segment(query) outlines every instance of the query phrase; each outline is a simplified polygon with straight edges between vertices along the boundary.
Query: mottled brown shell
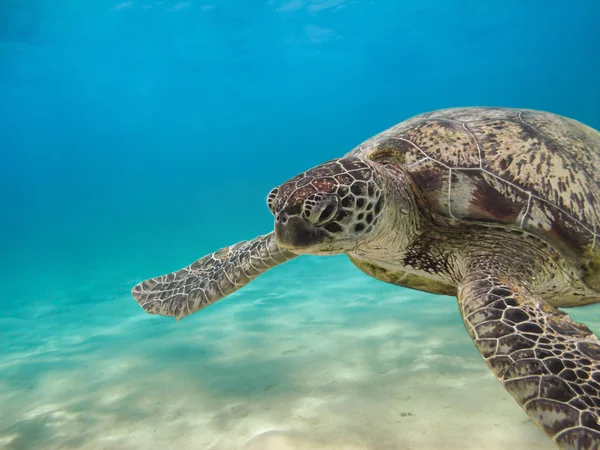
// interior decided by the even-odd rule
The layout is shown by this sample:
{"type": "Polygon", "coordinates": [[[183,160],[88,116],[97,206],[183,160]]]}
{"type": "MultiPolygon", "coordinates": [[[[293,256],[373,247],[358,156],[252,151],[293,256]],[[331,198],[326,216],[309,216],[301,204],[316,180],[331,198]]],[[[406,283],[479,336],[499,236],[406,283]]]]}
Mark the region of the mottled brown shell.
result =
{"type": "Polygon", "coordinates": [[[492,222],[528,230],[545,239],[583,263],[599,257],[595,239],[600,229],[600,133],[576,121],[545,112],[500,108],[457,108],[438,111],[413,117],[371,138],[352,151],[351,155],[376,160],[391,160],[402,166],[409,174],[428,207],[433,212],[456,220],[492,222]]]}

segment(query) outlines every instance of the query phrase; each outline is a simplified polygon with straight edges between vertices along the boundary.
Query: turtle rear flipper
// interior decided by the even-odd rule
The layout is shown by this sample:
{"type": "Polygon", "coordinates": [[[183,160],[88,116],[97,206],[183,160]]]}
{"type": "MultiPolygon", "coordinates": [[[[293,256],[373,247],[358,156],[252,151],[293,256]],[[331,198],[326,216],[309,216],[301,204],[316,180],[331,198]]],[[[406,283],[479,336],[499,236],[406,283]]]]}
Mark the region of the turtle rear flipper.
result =
{"type": "Polygon", "coordinates": [[[190,265],[178,271],[146,280],[136,285],[131,291],[133,296],[144,309],[148,313],[174,317],[178,320],[199,310],[219,300],[241,288],[258,276],[273,267],[294,258],[297,255],[278,247],[273,232],[249,241],[243,241],[231,246],[223,248],[198,260],[190,265]]]}
{"type": "Polygon", "coordinates": [[[600,342],[587,327],[571,320],[567,314],[549,305],[515,280],[506,279],[493,270],[471,271],[459,285],[458,300],[464,322],[483,358],[499,380],[536,424],[555,442],[560,449],[596,450],[600,449],[600,342]]]}

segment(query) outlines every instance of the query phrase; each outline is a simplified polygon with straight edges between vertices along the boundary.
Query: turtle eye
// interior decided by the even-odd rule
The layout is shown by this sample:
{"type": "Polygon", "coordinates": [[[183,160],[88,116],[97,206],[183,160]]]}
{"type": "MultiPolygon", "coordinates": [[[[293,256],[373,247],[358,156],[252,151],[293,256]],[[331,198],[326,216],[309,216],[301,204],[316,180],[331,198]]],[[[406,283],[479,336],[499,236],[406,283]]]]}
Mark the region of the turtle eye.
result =
{"type": "Polygon", "coordinates": [[[268,194],[267,199],[267,204],[270,211],[274,214],[275,199],[276,199],[279,190],[277,186],[268,194]]]}
{"type": "Polygon", "coordinates": [[[337,203],[333,202],[330,202],[321,212],[317,221],[319,225],[325,224],[331,221],[336,214],[337,212],[337,203]]]}
{"type": "Polygon", "coordinates": [[[315,225],[324,225],[330,222],[337,214],[339,206],[339,201],[337,196],[331,195],[326,196],[316,195],[316,196],[309,198],[305,201],[303,212],[305,218],[315,225]]]}

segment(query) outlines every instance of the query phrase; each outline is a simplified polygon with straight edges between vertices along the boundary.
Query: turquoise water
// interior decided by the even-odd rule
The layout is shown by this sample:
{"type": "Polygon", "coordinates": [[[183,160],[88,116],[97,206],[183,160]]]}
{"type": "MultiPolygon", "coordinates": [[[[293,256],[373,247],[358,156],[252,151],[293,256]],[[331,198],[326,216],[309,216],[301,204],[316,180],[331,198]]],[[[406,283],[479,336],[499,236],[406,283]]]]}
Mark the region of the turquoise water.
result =
{"type": "MultiPolygon", "coordinates": [[[[10,449],[410,449],[553,448],[485,367],[462,324],[454,299],[385,285],[359,272],[343,257],[302,257],[272,270],[232,296],[180,322],[145,314],[128,292],[141,279],[175,270],[217,248],[270,231],[273,221],[264,201],[269,190],[302,170],[341,155],[366,138],[417,113],[450,106],[498,105],[549,110],[600,128],[600,43],[598,2],[434,1],[411,2],[342,0],[236,1],[6,1],[0,3],[0,190],[2,197],[0,233],[0,447],[10,449]]],[[[600,333],[600,306],[573,309],[572,316],[600,333]]]]}

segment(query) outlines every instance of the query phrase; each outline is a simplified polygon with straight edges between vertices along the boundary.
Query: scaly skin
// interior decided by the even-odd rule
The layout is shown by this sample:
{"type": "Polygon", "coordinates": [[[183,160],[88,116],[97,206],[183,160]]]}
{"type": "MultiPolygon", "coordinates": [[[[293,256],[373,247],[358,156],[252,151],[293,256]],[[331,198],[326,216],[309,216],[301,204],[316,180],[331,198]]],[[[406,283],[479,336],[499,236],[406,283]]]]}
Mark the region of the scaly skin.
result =
{"type": "Polygon", "coordinates": [[[132,293],[147,312],[182,318],[234,292],[269,269],[302,254],[325,255],[345,253],[363,271],[380,280],[419,290],[457,296],[464,323],[486,363],[531,419],[563,450],[600,450],[600,342],[586,326],[575,323],[556,307],[581,305],[600,301],[600,252],[596,243],[599,218],[600,181],[588,157],[600,161],[600,133],[570,120],[540,112],[499,109],[473,108],[437,112],[413,118],[363,143],[346,157],[328,162],[302,173],[270,192],[267,203],[276,220],[273,233],[220,250],[177,272],[144,281],[133,288],[132,293]]]}
{"type": "Polygon", "coordinates": [[[232,246],[223,248],[198,260],[190,265],[178,271],[141,282],[132,289],[132,294],[147,313],[176,317],[178,320],[217,301],[234,292],[273,267],[294,258],[296,255],[286,250],[280,249],[275,241],[273,232],[249,241],[242,241],[232,246]]]}
{"type": "Polygon", "coordinates": [[[492,370],[497,378],[536,424],[563,450],[598,450],[600,442],[600,342],[586,326],[575,323],[565,313],[550,306],[527,288],[526,283],[519,283],[509,265],[500,270],[490,267],[489,260],[471,263],[467,274],[459,284],[458,297],[460,310],[466,327],[486,363],[492,370]]]}

